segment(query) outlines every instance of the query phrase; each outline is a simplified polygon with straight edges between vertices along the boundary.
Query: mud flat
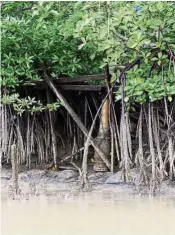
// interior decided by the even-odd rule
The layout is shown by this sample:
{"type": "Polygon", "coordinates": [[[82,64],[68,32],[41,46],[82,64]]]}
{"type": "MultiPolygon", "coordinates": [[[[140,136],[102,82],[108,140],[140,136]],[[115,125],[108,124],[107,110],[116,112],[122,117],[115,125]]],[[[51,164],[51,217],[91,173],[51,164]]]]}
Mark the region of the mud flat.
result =
{"type": "MultiPolygon", "coordinates": [[[[19,173],[19,187],[22,195],[28,197],[29,195],[33,195],[37,196],[42,195],[77,195],[84,192],[80,189],[79,177],[79,173],[73,170],[65,170],[57,172],[53,171],[35,170],[37,169],[19,173]]],[[[121,171],[116,172],[118,173],[113,174],[109,172],[103,173],[96,173],[92,172],[88,175],[90,187],[89,192],[112,192],[117,194],[134,195],[147,195],[149,192],[149,188],[143,185],[138,185],[139,179],[139,169],[135,168],[130,171],[131,180],[125,183],[122,182],[121,177],[121,171]]],[[[1,194],[4,198],[8,197],[9,193],[9,188],[12,183],[12,173],[10,169],[1,169],[1,194]]],[[[156,191],[156,195],[165,196],[175,196],[175,183],[165,180],[161,185],[156,191]]]]}

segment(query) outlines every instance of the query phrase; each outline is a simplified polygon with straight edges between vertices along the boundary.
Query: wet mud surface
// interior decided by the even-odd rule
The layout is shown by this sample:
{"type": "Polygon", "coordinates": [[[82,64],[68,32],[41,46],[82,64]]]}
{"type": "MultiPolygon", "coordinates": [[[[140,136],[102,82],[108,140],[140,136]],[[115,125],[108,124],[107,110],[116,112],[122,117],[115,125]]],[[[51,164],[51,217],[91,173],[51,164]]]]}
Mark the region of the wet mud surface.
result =
{"type": "MultiPolygon", "coordinates": [[[[76,195],[83,192],[80,185],[79,176],[79,172],[72,170],[63,170],[58,172],[33,169],[28,171],[20,172],[18,181],[21,195],[25,196],[33,194],[34,196],[46,194],[44,195],[76,195]]],[[[140,176],[139,169],[135,168],[130,171],[131,180],[127,182],[123,183],[121,177],[121,170],[113,174],[109,172],[101,173],[97,173],[91,172],[88,176],[90,188],[88,189],[90,193],[91,192],[99,191],[121,193],[127,195],[145,195],[149,193],[149,188],[143,185],[138,186],[139,178],[140,176]]],[[[10,169],[5,169],[1,168],[1,195],[4,197],[8,197],[9,192],[9,188],[12,184],[12,174],[10,169]]],[[[175,184],[167,180],[162,182],[160,189],[156,190],[156,195],[175,196],[175,184]]]]}

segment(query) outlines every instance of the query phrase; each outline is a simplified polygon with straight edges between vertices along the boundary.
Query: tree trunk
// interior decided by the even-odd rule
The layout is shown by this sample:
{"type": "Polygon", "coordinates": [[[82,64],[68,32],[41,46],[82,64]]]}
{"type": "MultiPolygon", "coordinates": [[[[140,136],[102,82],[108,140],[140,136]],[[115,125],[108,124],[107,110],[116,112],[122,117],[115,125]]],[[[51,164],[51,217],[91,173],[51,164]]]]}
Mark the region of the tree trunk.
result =
{"type": "MultiPolygon", "coordinates": [[[[101,118],[99,130],[98,136],[96,138],[96,142],[97,146],[101,149],[108,159],[110,156],[110,138],[109,121],[109,99],[106,99],[105,103],[103,105],[101,112],[101,118]]],[[[94,170],[97,171],[104,172],[108,170],[108,169],[102,160],[97,152],[95,151],[94,157],[95,159],[94,170]]]]}

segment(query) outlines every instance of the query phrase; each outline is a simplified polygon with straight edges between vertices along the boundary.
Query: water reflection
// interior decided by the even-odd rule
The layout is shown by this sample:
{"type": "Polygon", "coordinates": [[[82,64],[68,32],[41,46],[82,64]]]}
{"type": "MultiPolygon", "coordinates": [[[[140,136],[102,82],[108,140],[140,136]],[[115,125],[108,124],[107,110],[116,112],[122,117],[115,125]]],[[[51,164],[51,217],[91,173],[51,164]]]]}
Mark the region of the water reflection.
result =
{"type": "Polygon", "coordinates": [[[10,201],[3,199],[1,205],[2,216],[1,217],[1,223],[2,235],[91,235],[89,234],[101,235],[175,235],[175,229],[174,217],[175,213],[175,197],[158,197],[154,198],[134,196],[129,196],[119,195],[115,193],[103,192],[90,192],[88,193],[82,193],[78,195],[70,195],[66,197],[56,196],[44,196],[33,198],[27,201],[26,200],[16,201],[10,201]]]}

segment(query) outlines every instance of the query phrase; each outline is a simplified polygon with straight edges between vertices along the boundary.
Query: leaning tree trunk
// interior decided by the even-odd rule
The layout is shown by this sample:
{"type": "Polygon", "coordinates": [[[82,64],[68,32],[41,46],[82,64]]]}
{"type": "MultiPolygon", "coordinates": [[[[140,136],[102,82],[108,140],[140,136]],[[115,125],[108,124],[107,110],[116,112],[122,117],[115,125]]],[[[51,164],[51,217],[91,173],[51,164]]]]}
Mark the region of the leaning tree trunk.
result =
{"type": "MultiPolygon", "coordinates": [[[[102,107],[101,114],[101,118],[99,130],[98,135],[95,140],[96,144],[102,151],[109,160],[110,154],[110,138],[109,113],[109,99],[107,99],[103,105],[102,107]]],[[[94,170],[97,171],[103,172],[108,170],[107,166],[106,165],[97,152],[95,151],[94,157],[95,161],[94,166],[94,170]]]]}

